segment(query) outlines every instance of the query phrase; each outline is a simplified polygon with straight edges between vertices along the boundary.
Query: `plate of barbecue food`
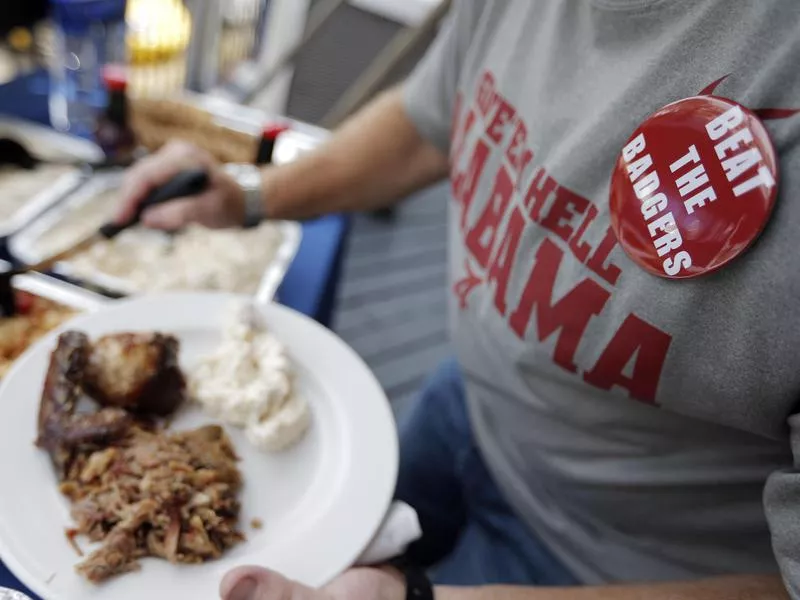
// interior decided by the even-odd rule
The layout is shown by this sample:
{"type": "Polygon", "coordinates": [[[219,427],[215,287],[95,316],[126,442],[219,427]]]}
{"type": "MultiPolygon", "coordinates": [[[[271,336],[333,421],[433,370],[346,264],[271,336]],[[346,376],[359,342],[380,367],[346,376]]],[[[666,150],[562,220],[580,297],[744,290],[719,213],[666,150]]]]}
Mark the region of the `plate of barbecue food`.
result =
{"type": "Polygon", "coordinates": [[[225,572],[244,563],[266,566],[309,585],[321,585],[352,564],[374,536],[388,508],[395,485],[398,458],[397,439],[391,409],[378,383],[357,355],[331,332],[292,310],[274,304],[256,306],[245,296],[201,291],[150,296],[112,303],[73,319],[40,340],[14,364],[0,387],[0,468],[5,492],[0,495],[0,557],[21,581],[45,600],[75,600],[96,597],[130,600],[184,597],[213,598],[225,572]]]}

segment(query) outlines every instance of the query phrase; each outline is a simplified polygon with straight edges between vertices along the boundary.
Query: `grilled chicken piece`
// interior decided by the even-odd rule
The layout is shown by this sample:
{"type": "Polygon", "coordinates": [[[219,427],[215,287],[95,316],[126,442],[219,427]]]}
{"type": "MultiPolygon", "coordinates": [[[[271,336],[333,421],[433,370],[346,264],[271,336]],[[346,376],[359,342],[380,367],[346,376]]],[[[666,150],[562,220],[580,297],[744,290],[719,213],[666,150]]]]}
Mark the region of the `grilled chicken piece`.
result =
{"type": "Polygon", "coordinates": [[[75,413],[79,401],[84,394],[82,384],[86,368],[90,345],[87,336],[78,332],[66,332],[59,337],[56,349],[52,353],[39,408],[37,446],[48,450],[61,480],[66,476],[75,451],[78,447],[108,442],[123,437],[132,423],[131,415],[118,408],[104,408],[94,413],[82,414],[75,413]]]}
{"type": "Polygon", "coordinates": [[[120,333],[103,336],[94,343],[89,354],[84,385],[91,396],[102,405],[126,409],[133,412],[164,416],[173,412],[185,398],[185,381],[178,364],[179,341],[172,336],[155,333],[120,333]]]}

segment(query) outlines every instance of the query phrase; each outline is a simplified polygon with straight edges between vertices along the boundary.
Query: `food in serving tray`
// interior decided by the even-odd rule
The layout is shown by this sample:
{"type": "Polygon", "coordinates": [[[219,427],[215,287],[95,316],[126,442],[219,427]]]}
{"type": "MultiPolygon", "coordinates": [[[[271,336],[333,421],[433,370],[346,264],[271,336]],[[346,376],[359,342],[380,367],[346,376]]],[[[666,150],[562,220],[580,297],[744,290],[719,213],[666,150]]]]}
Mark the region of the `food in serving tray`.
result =
{"type": "Polygon", "coordinates": [[[75,170],[72,166],[66,165],[42,164],[33,169],[25,169],[15,165],[0,165],[0,194],[2,198],[0,205],[0,221],[10,219],[32,199],[52,185],[58,178],[75,170]]]}
{"type": "MultiPolygon", "coordinates": [[[[84,252],[69,261],[70,266],[78,276],[90,277],[99,273],[119,279],[138,292],[147,292],[181,290],[220,290],[248,294],[256,293],[266,269],[272,262],[284,238],[280,224],[265,222],[254,228],[214,230],[197,225],[192,225],[173,235],[138,227],[123,232],[114,239],[97,242],[84,252]]],[[[65,217],[37,241],[36,252],[43,256],[50,255],[66,247],[76,240],[95,231],[113,215],[117,191],[111,190],[99,194],[82,205],[74,207],[65,217]]]]}
{"type": "Polygon", "coordinates": [[[174,337],[157,333],[121,333],[104,336],[93,342],[82,332],[70,331],[61,334],[51,357],[40,404],[37,445],[49,452],[60,483],[60,490],[71,502],[75,528],[66,531],[71,542],[78,533],[102,544],[75,568],[84,578],[95,583],[139,568],[138,559],[149,556],[162,558],[174,563],[196,563],[214,559],[244,538],[237,526],[240,506],[237,495],[242,483],[233,446],[221,427],[209,426],[190,431],[170,433],[160,428],[152,417],[169,415],[184,401],[184,381],[177,362],[179,345],[174,337]],[[87,397],[99,405],[92,411],[77,410],[87,397]]]}
{"type": "Polygon", "coordinates": [[[223,334],[223,341],[215,352],[203,358],[189,376],[190,393],[209,413],[226,422],[243,429],[249,441],[262,451],[279,451],[294,445],[304,436],[311,422],[311,410],[307,400],[293,388],[293,366],[285,345],[267,329],[250,306],[238,307],[223,334]]]}
{"type": "Polygon", "coordinates": [[[258,136],[219,124],[211,113],[188,102],[168,99],[131,98],[131,116],[132,126],[140,143],[150,151],[155,152],[168,141],[178,139],[190,142],[206,150],[221,162],[244,163],[252,162],[256,155],[259,141],[258,136]]]}
{"type": "Polygon", "coordinates": [[[0,379],[9,370],[15,360],[34,342],[73,316],[75,311],[50,300],[21,291],[15,291],[18,313],[12,317],[0,318],[0,379]]]}

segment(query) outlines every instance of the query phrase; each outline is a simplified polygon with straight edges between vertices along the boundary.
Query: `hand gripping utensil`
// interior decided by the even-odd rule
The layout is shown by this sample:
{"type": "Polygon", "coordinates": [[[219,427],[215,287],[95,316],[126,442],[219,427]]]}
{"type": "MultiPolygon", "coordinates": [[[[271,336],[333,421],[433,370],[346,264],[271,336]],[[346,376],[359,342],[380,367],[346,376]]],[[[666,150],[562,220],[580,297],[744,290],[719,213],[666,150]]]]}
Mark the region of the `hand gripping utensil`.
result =
{"type": "Polygon", "coordinates": [[[209,183],[208,173],[201,169],[192,169],[179,172],[168,181],[155,189],[139,204],[133,218],[126,223],[120,224],[109,222],[96,231],[72,244],[67,248],[33,265],[24,265],[0,274],[0,318],[12,316],[16,313],[16,307],[12,282],[14,276],[34,271],[40,272],[48,270],[56,263],[72,257],[99,241],[112,239],[125,230],[139,223],[142,214],[148,208],[180,197],[196,195],[206,190],[209,183]]]}

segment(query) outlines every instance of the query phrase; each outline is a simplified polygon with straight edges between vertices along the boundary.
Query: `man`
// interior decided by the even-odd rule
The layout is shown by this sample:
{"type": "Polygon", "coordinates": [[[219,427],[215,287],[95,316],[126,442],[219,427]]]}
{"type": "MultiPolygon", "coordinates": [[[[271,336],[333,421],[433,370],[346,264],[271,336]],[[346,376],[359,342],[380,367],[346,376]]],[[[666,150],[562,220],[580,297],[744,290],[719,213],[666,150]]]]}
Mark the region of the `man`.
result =
{"type": "MultiPolygon", "coordinates": [[[[453,192],[450,229],[452,334],[459,361],[440,368],[401,431],[402,455],[398,494],[418,509],[426,535],[410,552],[420,564],[436,565],[437,582],[461,585],[516,584],[520,587],[437,587],[438,600],[661,599],[773,599],[800,596],[800,477],[793,469],[792,443],[800,444],[794,413],[800,387],[800,277],[793,259],[800,222],[800,116],[791,108],[800,104],[800,5],[794,0],[462,0],[428,56],[402,88],[384,94],[340,129],[326,146],[292,164],[262,171],[262,209],[269,218],[304,218],[332,211],[365,210],[388,204],[449,175],[453,192]],[[760,112],[779,152],[780,192],[772,218],[755,246],[723,269],[691,280],[671,281],[646,273],[620,247],[610,225],[609,183],[614,166],[629,137],[650,114],[677,100],[712,92],[760,112]]],[[[253,208],[238,185],[200,151],[176,144],[134,169],[127,183],[125,217],[146,191],[179,168],[203,164],[213,173],[210,192],[149,211],[144,220],[153,227],[173,228],[194,220],[213,227],[239,225],[253,208]]],[[[321,591],[307,589],[259,568],[241,568],[228,575],[220,590],[224,599],[404,599],[404,579],[391,568],[350,571],[321,591]]]]}

